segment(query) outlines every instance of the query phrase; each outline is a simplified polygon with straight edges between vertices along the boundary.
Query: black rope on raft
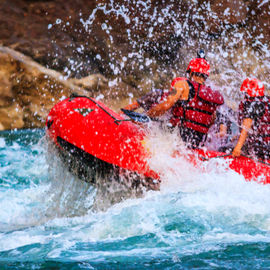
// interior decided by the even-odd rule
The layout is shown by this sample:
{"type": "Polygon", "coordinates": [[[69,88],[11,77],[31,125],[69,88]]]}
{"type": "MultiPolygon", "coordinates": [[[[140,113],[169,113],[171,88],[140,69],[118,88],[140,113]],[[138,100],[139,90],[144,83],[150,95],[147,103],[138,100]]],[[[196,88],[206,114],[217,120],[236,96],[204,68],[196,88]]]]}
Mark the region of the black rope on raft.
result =
{"type": "MultiPolygon", "coordinates": [[[[215,158],[221,158],[231,156],[231,154],[227,154],[218,156],[210,157],[205,157],[200,155],[199,158],[203,161],[208,161],[215,158]]],[[[242,156],[250,159],[256,162],[258,162],[268,166],[270,166],[270,163],[264,161],[259,159],[255,159],[249,156],[241,155],[242,156]]]]}

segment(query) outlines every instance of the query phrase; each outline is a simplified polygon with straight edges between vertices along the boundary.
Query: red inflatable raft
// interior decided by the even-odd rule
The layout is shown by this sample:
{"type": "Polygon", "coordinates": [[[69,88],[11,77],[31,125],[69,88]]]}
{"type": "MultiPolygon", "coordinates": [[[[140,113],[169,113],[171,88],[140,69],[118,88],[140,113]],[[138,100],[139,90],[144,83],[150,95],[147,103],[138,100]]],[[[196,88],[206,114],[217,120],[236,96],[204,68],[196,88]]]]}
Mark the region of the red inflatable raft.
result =
{"type": "MultiPolygon", "coordinates": [[[[46,120],[47,133],[60,151],[61,154],[70,164],[76,162],[77,172],[83,174],[86,181],[95,182],[95,175],[100,174],[111,173],[116,170],[119,174],[123,172],[136,174],[140,178],[143,185],[150,189],[159,189],[159,175],[149,167],[148,162],[150,154],[144,146],[144,142],[145,132],[143,127],[116,113],[100,102],[92,98],[82,96],[72,95],[71,97],[64,100],[55,105],[50,112],[46,120]],[[84,173],[88,170],[88,174],[84,173]]],[[[234,159],[230,156],[220,153],[200,150],[196,150],[193,157],[188,159],[196,165],[203,161],[222,156],[228,160],[229,167],[244,176],[248,180],[252,180],[259,181],[263,183],[270,183],[270,166],[261,162],[245,157],[241,157],[234,159]]]]}

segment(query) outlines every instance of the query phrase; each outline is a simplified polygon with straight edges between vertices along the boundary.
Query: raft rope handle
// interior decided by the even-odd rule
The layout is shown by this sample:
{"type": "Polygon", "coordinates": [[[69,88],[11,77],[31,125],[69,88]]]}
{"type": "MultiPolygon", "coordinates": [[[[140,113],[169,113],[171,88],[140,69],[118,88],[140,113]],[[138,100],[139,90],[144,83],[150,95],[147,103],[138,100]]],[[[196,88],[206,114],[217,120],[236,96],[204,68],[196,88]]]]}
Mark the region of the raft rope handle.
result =
{"type": "Polygon", "coordinates": [[[260,159],[256,160],[253,158],[245,155],[241,155],[244,157],[249,158],[255,161],[263,164],[266,165],[270,166],[270,163],[264,161],[260,159]]]}
{"type": "Polygon", "coordinates": [[[133,119],[118,119],[116,118],[104,108],[98,103],[93,99],[89,97],[81,95],[75,94],[77,93],[72,93],[70,96],[70,100],[68,101],[70,101],[75,98],[79,97],[86,98],[90,100],[95,104],[107,114],[113,119],[114,119],[114,123],[118,125],[119,125],[119,122],[126,121],[130,121],[133,119]]]}
{"type": "MultiPolygon", "coordinates": [[[[199,155],[199,158],[203,161],[209,161],[211,159],[217,158],[221,158],[231,156],[231,152],[230,154],[220,155],[221,156],[207,157],[209,158],[199,155]]],[[[270,166],[270,163],[266,162],[265,162],[262,160],[256,160],[253,158],[248,156],[242,155],[240,156],[242,156],[250,159],[256,162],[262,163],[262,164],[270,166]]]]}
{"type": "Polygon", "coordinates": [[[227,154],[218,156],[210,157],[205,157],[201,155],[199,155],[199,158],[203,161],[209,161],[210,159],[219,158],[227,157],[231,155],[232,154],[227,154]]]}

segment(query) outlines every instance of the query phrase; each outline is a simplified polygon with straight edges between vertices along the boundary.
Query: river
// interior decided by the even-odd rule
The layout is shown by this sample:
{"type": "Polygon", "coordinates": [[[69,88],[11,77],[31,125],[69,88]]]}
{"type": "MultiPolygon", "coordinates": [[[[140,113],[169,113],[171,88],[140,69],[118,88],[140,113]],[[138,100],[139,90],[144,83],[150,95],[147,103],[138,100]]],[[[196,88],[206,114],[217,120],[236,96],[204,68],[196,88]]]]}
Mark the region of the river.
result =
{"type": "MultiPolygon", "coordinates": [[[[104,211],[93,210],[96,189],[89,184],[81,181],[68,172],[55,155],[48,156],[48,149],[44,129],[33,130],[5,131],[0,133],[0,269],[176,269],[196,268],[201,269],[265,269],[270,267],[270,186],[246,181],[234,172],[220,168],[202,173],[192,169],[184,170],[185,165],[175,168],[176,172],[166,174],[160,191],[148,191],[140,198],[131,198],[110,206],[104,211]]],[[[159,167],[173,166],[170,160],[161,155],[155,162],[160,162],[159,167]]],[[[218,168],[212,164],[207,165],[218,168]]]]}

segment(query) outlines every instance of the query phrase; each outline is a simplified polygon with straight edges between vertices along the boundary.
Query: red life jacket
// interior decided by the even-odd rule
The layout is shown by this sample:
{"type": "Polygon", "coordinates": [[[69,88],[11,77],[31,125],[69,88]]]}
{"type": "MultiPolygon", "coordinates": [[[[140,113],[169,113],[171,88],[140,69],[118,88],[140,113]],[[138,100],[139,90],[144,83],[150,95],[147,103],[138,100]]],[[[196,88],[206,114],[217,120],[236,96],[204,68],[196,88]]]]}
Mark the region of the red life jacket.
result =
{"type": "Polygon", "coordinates": [[[263,96],[265,97],[260,97],[252,98],[247,97],[242,101],[241,102],[239,106],[239,115],[238,120],[239,126],[241,126],[244,118],[244,103],[247,102],[258,101],[263,102],[265,106],[265,110],[264,113],[261,118],[257,120],[253,123],[252,128],[247,140],[247,143],[251,145],[257,141],[257,142],[265,144],[269,144],[270,142],[270,97],[268,96],[263,96]]]}
{"type": "MultiPolygon", "coordinates": [[[[189,85],[193,85],[195,94],[193,98],[186,102],[180,100],[173,106],[172,111],[172,117],[170,121],[173,126],[179,125],[182,127],[187,128],[206,134],[210,127],[213,122],[213,117],[216,110],[218,106],[223,104],[224,102],[223,96],[217,91],[212,90],[211,88],[192,81],[188,81],[189,85]]],[[[176,78],[173,82],[177,79],[177,81],[182,80],[182,78],[176,78]]]]}

